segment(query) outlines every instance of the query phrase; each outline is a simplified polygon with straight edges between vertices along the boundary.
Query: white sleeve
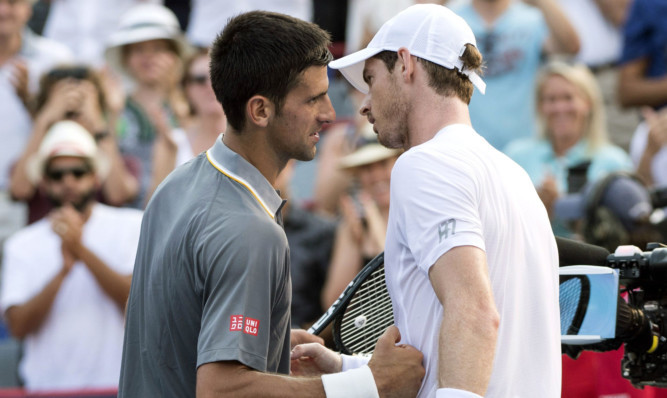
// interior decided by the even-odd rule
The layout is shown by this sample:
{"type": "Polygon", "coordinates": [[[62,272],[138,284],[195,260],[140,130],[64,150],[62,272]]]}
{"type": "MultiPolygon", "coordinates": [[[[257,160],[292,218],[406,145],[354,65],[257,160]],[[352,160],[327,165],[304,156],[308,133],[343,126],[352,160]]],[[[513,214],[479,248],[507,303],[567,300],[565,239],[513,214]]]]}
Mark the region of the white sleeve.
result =
{"type": "Polygon", "coordinates": [[[349,355],[341,354],[342,360],[342,372],[361,367],[362,366],[367,365],[370,360],[371,356],[359,355],[349,355]]]}
{"type": "Polygon", "coordinates": [[[467,163],[453,157],[444,158],[442,154],[419,151],[405,153],[399,158],[393,169],[391,180],[391,204],[395,209],[399,221],[405,228],[405,238],[419,267],[426,271],[435,263],[438,258],[451,249],[458,246],[471,245],[485,250],[480,216],[478,210],[479,184],[475,179],[476,173],[467,163]]]}

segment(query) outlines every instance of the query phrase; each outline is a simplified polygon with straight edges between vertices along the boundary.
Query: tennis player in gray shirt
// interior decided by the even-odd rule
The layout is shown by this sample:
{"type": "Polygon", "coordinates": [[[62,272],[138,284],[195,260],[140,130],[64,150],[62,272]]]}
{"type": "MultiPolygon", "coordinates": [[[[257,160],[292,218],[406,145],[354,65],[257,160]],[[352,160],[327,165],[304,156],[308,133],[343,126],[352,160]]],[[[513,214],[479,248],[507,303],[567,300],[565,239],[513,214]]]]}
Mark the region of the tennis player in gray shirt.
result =
{"type": "Polygon", "coordinates": [[[174,171],[158,188],[145,210],[128,306],[119,397],[330,397],[349,396],[351,386],[356,397],[415,396],[424,373],[421,353],[412,347],[394,345],[400,338],[396,327],[389,328],[381,338],[368,366],[335,375],[290,377],[290,350],[292,344],[317,340],[301,330],[290,331],[291,284],[289,270],[289,250],[279,215],[283,201],[272,186],[289,159],[312,160],[322,127],[336,117],[328,95],[329,35],[316,25],[276,13],[257,11],[231,18],[211,49],[211,83],[228,119],[227,130],[209,150],[174,171]]]}

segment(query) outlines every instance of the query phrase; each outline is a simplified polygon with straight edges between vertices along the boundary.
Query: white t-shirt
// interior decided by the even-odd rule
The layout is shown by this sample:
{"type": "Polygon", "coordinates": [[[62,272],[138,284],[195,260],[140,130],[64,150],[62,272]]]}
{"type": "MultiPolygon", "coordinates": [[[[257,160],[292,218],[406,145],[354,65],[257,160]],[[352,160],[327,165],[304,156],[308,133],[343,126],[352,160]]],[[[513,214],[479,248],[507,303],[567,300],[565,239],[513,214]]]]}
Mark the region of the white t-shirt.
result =
{"type": "MultiPolygon", "coordinates": [[[[649,130],[647,122],[641,122],[638,126],[634,133],[631,141],[629,151],[633,162],[637,167],[640,162],[647,145],[649,130]]],[[[661,187],[667,186],[667,146],[663,146],[655,155],[651,163],[651,170],[654,186],[661,187]]]]}
{"type": "Polygon", "coordinates": [[[410,149],[400,156],[392,171],[390,209],[385,251],[386,282],[393,302],[395,322],[401,332],[403,343],[413,345],[423,353],[426,372],[419,397],[434,397],[437,388],[438,350],[438,335],[443,309],[428,278],[428,269],[445,253],[456,246],[469,245],[485,250],[495,302],[500,315],[500,326],[493,370],[486,397],[560,398],[561,375],[560,323],[558,297],[558,256],[555,241],[546,212],[527,174],[514,162],[491,146],[468,125],[452,125],[444,128],[430,141],[410,149]]]}
{"type": "MultiPolygon", "coordinates": [[[[23,356],[18,368],[28,390],[98,388],[114,388],[118,385],[124,333],[124,313],[103,291],[85,264],[77,261],[63,282],[49,314],[38,331],[27,336],[23,342],[23,356]]],[[[52,230],[50,223],[47,219],[43,219],[16,233],[5,242],[0,295],[0,306],[3,315],[9,307],[25,303],[41,291],[44,287],[62,268],[61,240],[52,230]]],[[[122,274],[128,275],[132,273],[140,231],[142,212],[133,209],[108,207],[97,203],[84,227],[83,243],[111,268],[122,274]]]]}

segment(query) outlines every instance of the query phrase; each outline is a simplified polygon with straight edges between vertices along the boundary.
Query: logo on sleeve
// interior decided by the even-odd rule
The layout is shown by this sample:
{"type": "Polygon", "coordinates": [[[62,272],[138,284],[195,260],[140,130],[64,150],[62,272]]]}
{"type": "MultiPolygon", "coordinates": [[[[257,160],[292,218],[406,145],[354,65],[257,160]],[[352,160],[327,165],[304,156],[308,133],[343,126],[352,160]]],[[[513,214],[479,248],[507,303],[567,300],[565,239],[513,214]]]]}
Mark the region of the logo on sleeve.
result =
{"type": "Polygon", "coordinates": [[[243,315],[232,315],[230,321],[230,331],[242,331],[243,329],[243,319],[244,319],[243,315]]]}
{"type": "Polygon", "coordinates": [[[258,334],[259,322],[260,321],[252,318],[246,317],[245,320],[245,325],[243,331],[245,333],[250,335],[257,336],[258,334]]]}
{"type": "Polygon", "coordinates": [[[451,235],[455,235],[456,221],[456,220],[452,218],[445,221],[438,225],[439,241],[439,243],[441,243],[443,239],[447,239],[451,232],[451,235]]]}
{"type": "Polygon", "coordinates": [[[230,319],[230,331],[241,331],[246,334],[256,336],[258,335],[259,325],[260,321],[249,317],[245,317],[242,315],[232,315],[230,319]]]}

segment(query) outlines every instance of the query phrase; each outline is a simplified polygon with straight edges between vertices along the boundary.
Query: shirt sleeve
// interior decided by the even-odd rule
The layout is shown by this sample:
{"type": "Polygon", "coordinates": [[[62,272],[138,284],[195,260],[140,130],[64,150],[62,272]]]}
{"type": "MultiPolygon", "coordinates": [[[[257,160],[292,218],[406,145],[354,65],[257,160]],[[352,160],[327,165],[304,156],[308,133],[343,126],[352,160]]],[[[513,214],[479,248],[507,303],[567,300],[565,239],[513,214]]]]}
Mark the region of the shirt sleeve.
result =
{"type": "Polygon", "coordinates": [[[653,31],[648,23],[651,19],[644,0],[635,0],[631,2],[623,31],[623,48],[619,63],[623,64],[649,55],[651,48],[653,31]]]}
{"type": "Polygon", "coordinates": [[[9,307],[16,305],[20,305],[28,301],[36,293],[35,288],[35,282],[31,283],[30,271],[32,268],[22,254],[27,250],[21,250],[15,243],[14,239],[9,238],[4,245],[2,264],[2,276],[0,288],[0,307],[3,316],[9,307]]]}
{"type": "Polygon", "coordinates": [[[485,250],[480,216],[478,206],[478,189],[473,170],[461,159],[423,151],[404,153],[395,164],[391,182],[392,188],[391,206],[396,206],[400,224],[405,226],[404,237],[419,267],[427,272],[437,259],[454,247],[468,245],[474,246],[485,250]]]}
{"type": "Polygon", "coordinates": [[[204,279],[203,304],[198,349],[197,367],[204,363],[225,360],[236,360],[249,367],[263,372],[267,370],[267,363],[271,344],[283,343],[284,333],[289,333],[289,297],[285,302],[285,296],[290,294],[288,252],[286,239],[280,227],[273,220],[260,221],[255,219],[243,220],[240,215],[236,220],[213,231],[202,248],[198,266],[202,267],[204,279]],[[277,321],[271,317],[284,318],[283,327],[272,330],[271,325],[277,321]],[[286,302],[287,308],[276,311],[280,304],[286,302]]]}

